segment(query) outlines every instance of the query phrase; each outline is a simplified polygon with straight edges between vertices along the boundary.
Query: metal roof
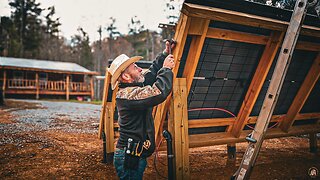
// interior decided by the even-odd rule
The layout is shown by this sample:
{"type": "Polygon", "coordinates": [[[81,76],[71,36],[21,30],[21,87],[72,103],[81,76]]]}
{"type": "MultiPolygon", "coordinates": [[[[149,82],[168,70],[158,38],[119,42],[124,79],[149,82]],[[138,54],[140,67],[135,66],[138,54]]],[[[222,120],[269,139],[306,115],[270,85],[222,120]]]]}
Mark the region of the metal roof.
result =
{"type": "Polygon", "coordinates": [[[89,70],[75,63],[68,62],[50,61],[43,60],[27,59],[20,58],[4,57],[0,57],[0,66],[3,67],[21,68],[34,69],[38,69],[44,71],[48,70],[51,71],[56,71],[73,72],[89,74],[96,74],[96,72],[92,71],[89,70]]]}

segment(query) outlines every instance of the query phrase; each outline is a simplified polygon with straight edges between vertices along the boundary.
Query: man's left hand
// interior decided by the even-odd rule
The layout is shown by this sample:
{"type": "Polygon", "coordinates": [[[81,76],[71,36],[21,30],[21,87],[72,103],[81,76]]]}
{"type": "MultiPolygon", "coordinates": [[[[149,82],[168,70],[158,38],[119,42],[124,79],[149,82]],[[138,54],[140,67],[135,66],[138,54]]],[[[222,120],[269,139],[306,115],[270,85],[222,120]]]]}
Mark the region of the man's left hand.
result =
{"type": "Polygon", "coordinates": [[[166,40],[166,47],[164,51],[164,52],[168,54],[172,54],[173,49],[175,48],[176,42],[176,41],[172,39],[170,40],[166,40]]]}

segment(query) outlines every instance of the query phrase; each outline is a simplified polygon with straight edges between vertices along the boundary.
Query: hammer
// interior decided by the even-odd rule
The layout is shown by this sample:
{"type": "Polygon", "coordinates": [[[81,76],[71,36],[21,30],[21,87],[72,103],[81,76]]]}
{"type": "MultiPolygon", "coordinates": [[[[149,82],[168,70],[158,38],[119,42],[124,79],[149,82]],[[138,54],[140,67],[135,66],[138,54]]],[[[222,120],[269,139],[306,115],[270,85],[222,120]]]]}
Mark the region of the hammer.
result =
{"type": "Polygon", "coordinates": [[[169,54],[173,53],[172,52],[171,46],[174,44],[178,44],[177,43],[174,39],[165,39],[162,41],[166,43],[168,41],[170,43],[169,50],[169,54]]]}

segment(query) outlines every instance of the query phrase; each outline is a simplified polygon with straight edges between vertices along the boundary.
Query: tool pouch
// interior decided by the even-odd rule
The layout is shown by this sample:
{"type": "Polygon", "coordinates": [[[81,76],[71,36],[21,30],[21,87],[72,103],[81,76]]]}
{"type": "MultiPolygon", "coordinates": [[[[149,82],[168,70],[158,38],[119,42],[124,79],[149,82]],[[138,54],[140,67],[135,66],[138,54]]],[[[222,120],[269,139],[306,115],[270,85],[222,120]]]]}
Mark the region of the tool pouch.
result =
{"type": "Polygon", "coordinates": [[[136,143],[131,139],[128,143],[127,147],[125,147],[125,155],[124,164],[124,168],[129,169],[135,170],[138,169],[140,157],[142,153],[143,149],[142,145],[141,145],[140,141],[136,143]]]}
{"type": "Polygon", "coordinates": [[[129,169],[134,170],[138,169],[139,165],[140,156],[139,158],[139,156],[135,156],[130,154],[125,153],[124,166],[125,169],[129,169]]]}

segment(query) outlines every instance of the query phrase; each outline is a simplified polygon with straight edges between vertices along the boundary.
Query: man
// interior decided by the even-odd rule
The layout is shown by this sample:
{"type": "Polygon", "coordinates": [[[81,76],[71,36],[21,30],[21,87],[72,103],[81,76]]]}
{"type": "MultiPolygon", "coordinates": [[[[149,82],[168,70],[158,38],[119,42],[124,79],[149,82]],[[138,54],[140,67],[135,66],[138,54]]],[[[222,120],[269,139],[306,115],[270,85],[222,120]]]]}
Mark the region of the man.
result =
{"type": "Polygon", "coordinates": [[[118,119],[120,136],[117,143],[114,155],[114,165],[116,169],[118,177],[121,179],[142,179],[147,163],[146,158],[152,155],[155,149],[155,139],[154,124],[152,116],[152,108],[157,105],[163,102],[170,93],[172,89],[173,74],[172,69],[175,65],[173,55],[169,54],[174,46],[167,41],[166,44],[166,49],[156,59],[144,75],[141,68],[134,63],[143,58],[139,56],[132,57],[130,58],[123,54],[117,57],[112,63],[108,71],[112,74],[111,81],[111,86],[114,90],[118,84],[119,90],[116,96],[116,101],[119,118],[118,119]]]}

